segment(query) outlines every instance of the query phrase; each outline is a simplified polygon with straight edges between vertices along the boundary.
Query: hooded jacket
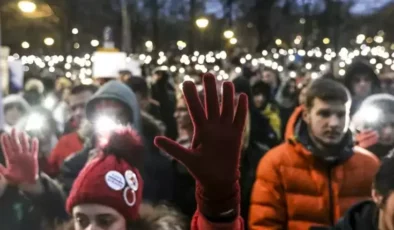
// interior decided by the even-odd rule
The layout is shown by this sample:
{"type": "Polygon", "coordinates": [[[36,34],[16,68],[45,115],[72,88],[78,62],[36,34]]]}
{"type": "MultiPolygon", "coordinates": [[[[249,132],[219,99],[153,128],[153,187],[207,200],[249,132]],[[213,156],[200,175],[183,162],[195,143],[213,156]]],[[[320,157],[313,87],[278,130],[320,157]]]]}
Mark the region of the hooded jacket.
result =
{"type": "Polygon", "coordinates": [[[344,216],[335,226],[332,230],[378,230],[378,208],[374,202],[369,200],[358,203],[348,210],[348,212],[344,216]]]}
{"type": "MultiPolygon", "coordinates": [[[[21,96],[16,94],[11,94],[13,95],[9,95],[3,99],[3,108],[4,113],[10,108],[13,106],[17,106],[20,107],[20,108],[24,114],[26,114],[30,111],[31,107],[30,106],[25,99],[21,96]]],[[[8,132],[10,131],[12,127],[5,121],[5,131],[8,132]]]]}
{"type": "Polygon", "coordinates": [[[297,108],[289,121],[286,132],[286,142],[271,150],[263,157],[258,166],[256,178],[251,197],[251,202],[249,224],[250,230],[269,229],[306,229],[317,226],[332,226],[345,212],[351,205],[370,196],[370,188],[375,174],[379,166],[378,159],[366,150],[353,146],[350,131],[338,150],[338,158],[330,162],[319,155],[309,137],[306,126],[302,119],[302,108],[297,108]]]}
{"type": "MultiPolygon", "coordinates": [[[[88,121],[93,121],[94,117],[94,107],[96,103],[100,100],[114,100],[122,104],[127,111],[129,112],[130,118],[129,120],[134,129],[141,133],[142,131],[142,127],[140,119],[140,112],[136,97],[134,93],[124,84],[118,81],[110,81],[101,87],[93,96],[88,102],[86,106],[86,113],[88,121]]],[[[61,182],[64,189],[67,194],[70,190],[74,181],[78,175],[80,171],[86,163],[88,159],[89,153],[95,146],[94,142],[94,138],[90,138],[85,142],[84,149],[77,153],[67,158],[64,162],[60,169],[59,181],[61,182]]]]}
{"type": "MultiPolygon", "coordinates": [[[[387,94],[376,94],[366,98],[362,103],[358,112],[355,113],[352,120],[352,126],[354,131],[373,130],[379,133],[384,127],[392,122],[391,118],[394,114],[394,96],[387,94]],[[375,114],[369,114],[366,117],[366,113],[377,113],[375,114]]],[[[364,145],[367,149],[375,154],[378,158],[382,158],[388,154],[390,150],[394,148],[394,142],[388,145],[384,145],[379,143],[369,146],[364,143],[359,143],[364,145]]]]}
{"type": "Polygon", "coordinates": [[[353,114],[356,112],[363,100],[363,98],[356,98],[354,97],[354,93],[352,90],[352,85],[353,79],[355,76],[360,74],[369,76],[372,82],[372,94],[379,93],[381,88],[380,85],[380,81],[378,77],[372,68],[367,64],[361,61],[357,61],[359,62],[355,62],[348,67],[344,79],[344,83],[350,92],[352,96],[352,101],[351,114],[353,114]]]}

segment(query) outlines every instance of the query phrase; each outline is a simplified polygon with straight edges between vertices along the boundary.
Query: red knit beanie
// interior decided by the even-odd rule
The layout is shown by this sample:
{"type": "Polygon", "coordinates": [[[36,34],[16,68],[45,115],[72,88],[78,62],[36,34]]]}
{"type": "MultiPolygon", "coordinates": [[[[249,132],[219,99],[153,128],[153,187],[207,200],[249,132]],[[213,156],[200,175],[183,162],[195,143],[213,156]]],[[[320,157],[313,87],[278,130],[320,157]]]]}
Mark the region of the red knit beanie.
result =
{"type": "Polygon", "coordinates": [[[67,211],[70,215],[74,206],[81,204],[101,204],[113,208],[123,215],[128,222],[138,218],[139,207],[142,201],[143,181],[139,172],[135,166],[141,158],[143,147],[141,140],[134,130],[128,127],[113,133],[108,143],[97,158],[88,163],[80,173],[74,183],[67,201],[66,206],[67,211]]]}

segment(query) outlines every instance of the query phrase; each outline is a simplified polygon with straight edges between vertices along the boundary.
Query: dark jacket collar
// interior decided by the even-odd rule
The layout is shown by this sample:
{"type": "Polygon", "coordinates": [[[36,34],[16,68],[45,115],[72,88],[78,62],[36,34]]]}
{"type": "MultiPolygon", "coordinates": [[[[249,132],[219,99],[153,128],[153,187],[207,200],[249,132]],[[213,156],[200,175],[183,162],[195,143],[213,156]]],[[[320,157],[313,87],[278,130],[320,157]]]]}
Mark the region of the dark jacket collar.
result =
{"type": "Polygon", "coordinates": [[[333,164],[337,164],[345,161],[349,159],[354,154],[353,150],[354,144],[352,134],[349,130],[345,135],[341,143],[333,150],[339,152],[335,156],[335,158],[326,158],[322,156],[310,137],[306,123],[301,119],[299,119],[295,127],[295,132],[298,140],[303,146],[315,156],[333,164]]]}
{"type": "Polygon", "coordinates": [[[347,212],[334,228],[334,230],[378,230],[378,209],[374,202],[367,200],[369,201],[364,201],[357,204],[350,208],[347,212]]]}

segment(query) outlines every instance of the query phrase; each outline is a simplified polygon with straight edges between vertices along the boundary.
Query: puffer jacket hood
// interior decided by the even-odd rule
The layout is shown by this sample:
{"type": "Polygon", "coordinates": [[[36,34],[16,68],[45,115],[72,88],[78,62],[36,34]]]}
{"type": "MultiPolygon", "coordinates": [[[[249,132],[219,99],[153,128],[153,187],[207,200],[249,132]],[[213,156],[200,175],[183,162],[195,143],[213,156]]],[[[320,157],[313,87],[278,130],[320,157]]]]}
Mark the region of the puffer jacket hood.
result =
{"type": "Polygon", "coordinates": [[[8,107],[9,107],[12,105],[17,105],[21,107],[24,113],[28,113],[31,108],[29,104],[27,102],[21,95],[13,94],[4,98],[3,101],[4,111],[6,111],[8,107]]]}
{"type": "Polygon", "coordinates": [[[101,87],[93,96],[91,100],[87,103],[86,108],[86,114],[88,119],[92,121],[94,110],[94,106],[98,101],[107,99],[108,100],[114,100],[123,104],[128,111],[130,115],[130,124],[137,130],[142,134],[142,128],[140,114],[140,109],[137,100],[136,96],[132,90],[126,85],[116,80],[112,80],[101,87]]]}
{"type": "Polygon", "coordinates": [[[374,202],[369,200],[358,203],[351,208],[350,208],[344,216],[335,226],[332,230],[378,230],[378,209],[374,202]]]}
{"type": "Polygon", "coordinates": [[[361,61],[357,61],[350,65],[347,69],[346,74],[344,78],[344,83],[351,93],[353,95],[351,84],[353,79],[357,74],[361,74],[369,76],[371,78],[373,86],[373,93],[375,93],[379,92],[380,88],[380,83],[379,79],[377,75],[371,67],[367,64],[361,61]]]}

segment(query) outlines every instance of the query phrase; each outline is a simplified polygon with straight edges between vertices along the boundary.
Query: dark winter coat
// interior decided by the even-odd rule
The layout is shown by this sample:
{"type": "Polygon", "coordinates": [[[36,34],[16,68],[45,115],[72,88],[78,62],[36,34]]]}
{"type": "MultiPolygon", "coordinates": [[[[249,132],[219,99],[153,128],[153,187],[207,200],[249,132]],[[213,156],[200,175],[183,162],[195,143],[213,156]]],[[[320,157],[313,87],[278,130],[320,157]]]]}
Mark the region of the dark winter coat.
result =
{"type": "Polygon", "coordinates": [[[7,187],[6,191],[0,198],[0,229],[9,230],[43,230],[48,229],[55,224],[67,220],[68,216],[64,208],[65,202],[65,198],[61,192],[60,188],[48,177],[46,175],[42,175],[40,179],[44,189],[44,193],[38,196],[29,195],[22,192],[17,187],[11,186],[7,187]]]}
{"type": "Polygon", "coordinates": [[[174,115],[176,104],[175,88],[169,83],[169,76],[164,76],[154,84],[153,84],[151,88],[152,98],[157,101],[158,101],[160,105],[159,110],[160,108],[160,115],[161,119],[166,126],[166,136],[175,140],[177,137],[177,128],[176,121],[174,115]]]}
{"type": "Polygon", "coordinates": [[[378,230],[378,208],[373,201],[367,200],[369,201],[364,201],[357,204],[350,208],[343,218],[339,220],[339,221],[332,230],[378,230]]]}

